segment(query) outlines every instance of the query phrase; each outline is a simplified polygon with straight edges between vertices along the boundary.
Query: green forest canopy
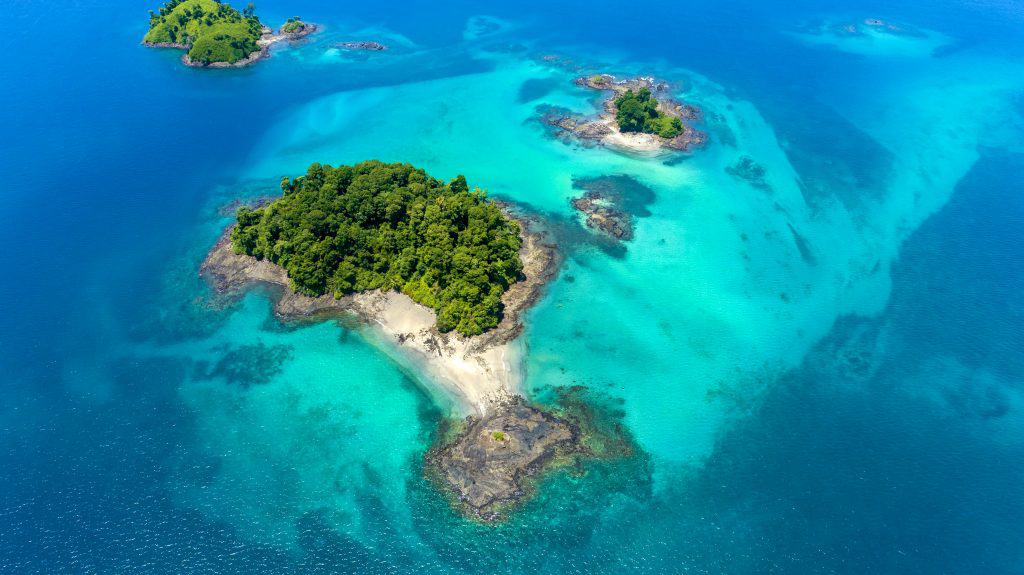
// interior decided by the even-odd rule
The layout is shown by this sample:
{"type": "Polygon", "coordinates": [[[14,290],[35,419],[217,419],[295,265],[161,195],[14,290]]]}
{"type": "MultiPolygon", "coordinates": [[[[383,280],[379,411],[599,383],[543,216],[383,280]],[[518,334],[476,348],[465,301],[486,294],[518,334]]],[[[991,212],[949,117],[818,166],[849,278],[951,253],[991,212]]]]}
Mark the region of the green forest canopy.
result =
{"type": "Polygon", "coordinates": [[[257,44],[262,32],[262,24],[254,14],[254,6],[250,3],[242,14],[229,5],[215,0],[170,0],[156,13],[150,12],[150,28],[142,41],[149,43],[173,43],[188,46],[188,56],[192,61],[204,63],[221,62],[233,63],[246,57],[259,49],[257,44]]]}
{"type": "Polygon", "coordinates": [[[639,132],[655,134],[665,138],[672,138],[682,133],[683,129],[681,120],[658,111],[658,101],[652,97],[650,90],[645,87],[636,92],[628,90],[615,100],[616,110],[616,120],[621,131],[626,132],[639,132]]]}
{"type": "Polygon", "coordinates": [[[287,33],[291,33],[303,30],[306,25],[298,16],[294,16],[289,18],[282,27],[280,31],[287,33]]]}
{"type": "Polygon", "coordinates": [[[501,295],[520,277],[522,266],[518,251],[521,245],[518,223],[508,217],[479,189],[470,190],[462,175],[447,184],[408,164],[365,161],[352,166],[311,165],[304,176],[281,180],[284,196],[258,209],[240,207],[231,237],[235,251],[275,262],[288,272],[293,290],[313,297],[332,292],[335,297],[368,290],[398,290],[437,312],[437,328],[444,332],[454,329],[463,335],[475,335],[498,325],[502,312],[501,295]]]}

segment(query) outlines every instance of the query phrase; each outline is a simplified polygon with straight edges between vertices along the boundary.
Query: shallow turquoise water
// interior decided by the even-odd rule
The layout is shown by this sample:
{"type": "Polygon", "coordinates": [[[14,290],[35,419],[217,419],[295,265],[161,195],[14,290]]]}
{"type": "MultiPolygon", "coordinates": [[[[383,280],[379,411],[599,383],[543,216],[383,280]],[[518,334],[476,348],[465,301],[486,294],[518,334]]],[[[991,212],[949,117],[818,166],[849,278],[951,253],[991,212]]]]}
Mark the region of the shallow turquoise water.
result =
{"type": "Polygon", "coordinates": [[[813,7],[798,5],[661,6],[658,21],[617,17],[613,4],[490,7],[386,5],[339,7],[319,2],[260,5],[267,20],[297,13],[328,26],[321,36],[245,71],[203,72],[178,67],[174,56],[136,46],[143,29],[136,8],[83,3],[59,12],[44,3],[18,2],[0,9],[14,25],[0,73],[20,80],[2,97],[6,185],[2,196],[5,323],[0,333],[0,361],[7,400],[1,409],[0,567],[10,572],[1017,572],[1021,569],[1022,447],[1021,199],[1023,62],[1020,9],[1012,4],[813,7]],[[313,161],[340,164],[369,158],[411,162],[444,179],[460,173],[495,196],[521,203],[554,223],[567,262],[529,319],[526,388],[538,398],[563,385],[585,385],[593,400],[617,407],[640,450],[632,460],[593,465],[583,477],[559,476],[505,526],[482,527],[460,520],[421,477],[421,456],[451,403],[427,380],[388,361],[357,324],[282,326],[273,319],[265,292],[223,308],[196,276],[198,262],[229,220],[221,208],[235,199],[274,193],[280,176],[300,173],[313,161]],[[581,71],[542,59],[554,52],[583,69],[654,75],[676,81],[680,97],[704,108],[711,143],[687,158],[634,156],[558,142],[536,119],[545,104],[588,112],[592,96],[570,82],[581,71]],[[580,227],[568,203],[584,179],[621,175],[644,212],[626,249],[610,249],[580,227]],[[914,29],[914,34],[821,34],[821,27],[880,15],[914,29]],[[329,46],[351,37],[382,39],[395,49],[354,59],[329,46]],[[62,56],[84,39],[83,19],[115,22],[114,31],[71,59],[62,56]],[[765,168],[765,186],[752,185],[726,170],[747,156],[765,168]],[[52,51],[27,31],[44,19],[63,32],[52,51]]]}

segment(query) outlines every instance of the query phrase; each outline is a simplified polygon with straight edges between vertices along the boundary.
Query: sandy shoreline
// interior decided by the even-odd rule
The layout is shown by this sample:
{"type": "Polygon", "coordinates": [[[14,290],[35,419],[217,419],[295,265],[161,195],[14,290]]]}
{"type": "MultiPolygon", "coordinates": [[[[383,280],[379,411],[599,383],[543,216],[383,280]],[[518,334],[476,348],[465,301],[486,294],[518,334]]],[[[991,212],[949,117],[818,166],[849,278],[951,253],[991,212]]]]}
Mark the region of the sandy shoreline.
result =
{"type": "Polygon", "coordinates": [[[578,86],[607,93],[597,114],[587,116],[560,109],[544,116],[544,122],[562,131],[561,136],[570,135],[579,139],[592,142],[624,152],[645,156],[653,156],[664,152],[681,151],[685,152],[705,144],[707,135],[687,123],[699,120],[702,114],[698,108],[675,100],[668,96],[669,84],[650,77],[642,77],[620,80],[609,74],[598,74],[578,78],[573,82],[578,86]],[[682,131],[676,136],[669,138],[646,132],[623,132],[619,127],[617,119],[616,98],[629,91],[637,91],[643,89],[650,90],[657,102],[658,112],[684,122],[682,131]]]}
{"type": "Polygon", "coordinates": [[[282,320],[317,320],[345,314],[354,314],[373,330],[371,341],[400,363],[439,387],[464,414],[475,413],[482,416],[514,395],[522,395],[524,345],[517,338],[523,331],[522,316],[540,297],[547,282],[554,277],[560,262],[555,250],[535,223],[518,218],[522,231],[523,246],[519,252],[523,262],[523,279],[512,286],[501,298],[506,308],[498,327],[476,336],[466,337],[455,332],[441,333],[435,328],[436,312],[397,292],[369,292],[354,294],[338,299],[329,294],[315,298],[293,293],[284,269],[268,261],[234,253],[230,240],[231,226],[222,235],[201,265],[200,274],[211,282],[216,291],[229,297],[240,297],[249,288],[263,284],[275,288],[274,312],[282,320]]]}

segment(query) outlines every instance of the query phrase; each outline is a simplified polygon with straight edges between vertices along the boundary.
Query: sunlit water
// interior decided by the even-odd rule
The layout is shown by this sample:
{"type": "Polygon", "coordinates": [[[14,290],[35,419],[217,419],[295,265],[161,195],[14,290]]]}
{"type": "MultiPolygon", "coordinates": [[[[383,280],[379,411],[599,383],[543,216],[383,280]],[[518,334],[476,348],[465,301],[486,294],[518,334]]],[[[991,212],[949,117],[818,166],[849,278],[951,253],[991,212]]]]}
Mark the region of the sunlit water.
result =
{"type": "Polygon", "coordinates": [[[826,12],[810,6],[651,7],[657,18],[623,17],[618,4],[458,7],[273,2],[258,6],[265,21],[297,14],[327,27],[310,42],[242,71],[196,71],[179,66],[174,53],[142,49],[145,10],[86,2],[64,9],[24,0],[0,8],[14,31],[4,38],[2,120],[4,309],[0,357],[6,400],[0,408],[0,571],[20,572],[1021,572],[1024,496],[1022,236],[1023,16],[1015,5],[846,6],[826,12]],[[349,163],[369,158],[411,162],[444,179],[458,175],[545,218],[556,230],[567,262],[528,321],[526,391],[543,400],[556,386],[586,385],[593,400],[617,407],[640,450],[634,459],[593,465],[583,477],[556,475],[508,524],[485,528],[460,519],[422,477],[422,455],[452,405],[423,377],[391,363],[356,323],[283,326],[273,318],[267,292],[224,307],[196,275],[198,263],[230,218],[229,202],[274,193],[280,176],[300,174],[310,162],[349,163]],[[689,156],[637,156],[558,142],[537,119],[545,106],[593,111],[594,95],[572,85],[575,75],[596,71],[653,75],[673,81],[679,98],[703,108],[710,144],[689,156]],[[613,175],[638,212],[636,237],[623,248],[610,247],[581,228],[568,202],[587,180],[613,175]],[[870,16],[896,22],[914,33],[835,32],[870,16]],[[352,56],[331,46],[349,39],[375,39],[393,46],[385,53],[352,56]],[[733,168],[746,157],[764,168],[763,182],[743,180],[733,168]]]}

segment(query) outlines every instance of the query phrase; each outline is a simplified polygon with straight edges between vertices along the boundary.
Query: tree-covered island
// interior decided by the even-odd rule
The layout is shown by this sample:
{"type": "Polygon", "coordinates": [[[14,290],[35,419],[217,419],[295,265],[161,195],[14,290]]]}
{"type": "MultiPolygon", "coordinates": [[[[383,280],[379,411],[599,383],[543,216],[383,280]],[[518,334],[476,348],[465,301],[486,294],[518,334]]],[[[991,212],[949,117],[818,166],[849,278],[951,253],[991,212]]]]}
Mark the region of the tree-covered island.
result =
{"type": "Polygon", "coordinates": [[[683,132],[683,125],[680,118],[667,115],[658,109],[658,100],[652,97],[650,89],[645,86],[636,91],[628,89],[614,100],[616,112],[616,121],[621,132],[640,132],[654,134],[667,139],[674,138],[683,132]]]}
{"type": "Polygon", "coordinates": [[[350,166],[311,165],[304,176],[282,180],[283,197],[257,209],[240,207],[231,239],[235,252],[270,261],[286,269],[293,291],[314,297],[329,293],[338,298],[354,292],[397,290],[437,312],[437,328],[443,332],[454,330],[470,337],[497,326],[502,316],[502,294],[519,279],[523,267],[519,254],[521,243],[519,226],[479,189],[470,189],[462,175],[445,184],[408,164],[387,164],[377,161],[366,161],[350,166]]]}
{"type": "Polygon", "coordinates": [[[302,32],[309,24],[303,22],[297,15],[289,18],[281,28],[281,32],[291,34],[302,32]]]}
{"type": "Polygon", "coordinates": [[[242,12],[219,0],[169,0],[158,12],[150,11],[149,30],[143,38],[143,44],[152,47],[166,47],[184,49],[186,53],[182,60],[186,65],[204,67],[232,67],[248,65],[266,56],[270,45],[281,40],[293,40],[312,33],[316,29],[315,25],[303,22],[297,17],[289,18],[277,35],[255,15],[255,6],[250,2],[242,12]]]}
{"type": "Polygon", "coordinates": [[[676,100],[672,97],[668,83],[644,76],[629,78],[620,80],[609,74],[594,74],[576,78],[575,85],[607,93],[598,114],[590,116],[579,114],[563,108],[549,107],[542,111],[544,122],[553,127],[555,136],[567,140],[576,139],[591,143],[596,142],[619,149],[642,152],[650,152],[662,149],[685,151],[705,144],[706,134],[692,126],[701,120],[702,114],[697,107],[676,100]]]}

